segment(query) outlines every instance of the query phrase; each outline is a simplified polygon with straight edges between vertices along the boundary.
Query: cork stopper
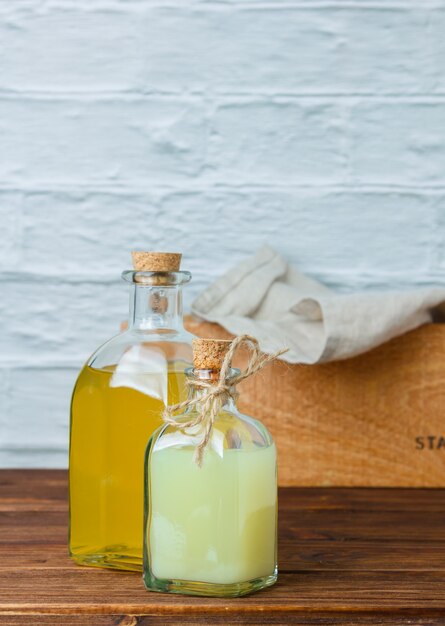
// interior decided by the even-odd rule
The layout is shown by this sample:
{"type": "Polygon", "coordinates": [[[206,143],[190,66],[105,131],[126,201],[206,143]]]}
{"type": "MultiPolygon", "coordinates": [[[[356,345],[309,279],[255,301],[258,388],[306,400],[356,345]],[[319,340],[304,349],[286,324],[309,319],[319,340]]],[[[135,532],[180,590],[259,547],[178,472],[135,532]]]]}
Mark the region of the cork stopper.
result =
{"type": "Polygon", "coordinates": [[[141,251],[131,251],[134,270],[142,272],[144,271],[151,272],[176,272],[180,270],[181,259],[182,255],[178,253],[145,252],[141,251]]]}
{"type": "Polygon", "coordinates": [[[225,357],[231,344],[231,340],[206,339],[198,338],[193,340],[193,363],[194,369],[215,370],[220,370],[225,357]]]}

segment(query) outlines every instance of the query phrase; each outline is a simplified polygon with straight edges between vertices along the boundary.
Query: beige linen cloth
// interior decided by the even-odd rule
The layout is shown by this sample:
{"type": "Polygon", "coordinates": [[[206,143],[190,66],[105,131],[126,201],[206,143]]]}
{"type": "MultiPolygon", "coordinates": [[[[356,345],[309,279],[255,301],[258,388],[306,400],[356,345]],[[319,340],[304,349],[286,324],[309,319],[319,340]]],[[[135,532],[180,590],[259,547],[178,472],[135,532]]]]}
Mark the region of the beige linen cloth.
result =
{"type": "Polygon", "coordinates": [[[311,364],[348,358],[357,355],[421,325],[435,320],[444,319],[445,288],[439,287],[403,291],[371,292],[339,294],[316,281],[307,277],[290,265],[275,250],[264,246],[253,256],[228,272],[203,292],[192,304],[193,313],[206,320],[218,323],[234,334],[251,334],[257,338],[265,352],[272,352],[286,346],[290,350],[280,358],[291,363],[311,364]]]}

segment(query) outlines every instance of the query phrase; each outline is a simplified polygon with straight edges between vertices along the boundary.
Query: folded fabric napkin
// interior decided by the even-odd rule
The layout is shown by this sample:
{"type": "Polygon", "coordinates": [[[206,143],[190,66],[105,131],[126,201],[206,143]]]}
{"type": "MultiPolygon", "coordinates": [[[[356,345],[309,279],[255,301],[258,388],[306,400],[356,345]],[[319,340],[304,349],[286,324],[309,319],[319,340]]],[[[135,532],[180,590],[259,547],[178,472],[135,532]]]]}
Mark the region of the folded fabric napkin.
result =
{"type": "Polygon", "coordinates": [[[445,310],[445,288],[438,287],[395,292],[365,292],[349,294],[339,294],[316,281],[307,277],[290,265],[275,251],[268,247],[263,247],[252,257],[228,272],[203,292],[192,304],[193,313],[206,320],[218,323],[233,334],[251,334],[257,338],[265,352],[271,352],[287,346],[290,350],[280,358],[289,362],[311,364],[348,358],[367,351],[405,332],[444,316],[445,310]]]}

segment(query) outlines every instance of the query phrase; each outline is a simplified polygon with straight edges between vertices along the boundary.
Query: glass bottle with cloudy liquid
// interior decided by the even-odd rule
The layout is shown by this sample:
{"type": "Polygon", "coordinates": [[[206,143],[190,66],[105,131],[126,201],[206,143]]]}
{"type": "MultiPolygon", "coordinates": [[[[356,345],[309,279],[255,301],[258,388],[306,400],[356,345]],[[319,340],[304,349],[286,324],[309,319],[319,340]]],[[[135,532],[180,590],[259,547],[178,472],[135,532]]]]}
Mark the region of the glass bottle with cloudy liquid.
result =
{"type": "MultiPolygon", "coordinates": [[[[214,420],[209,441],[204,451],[201,466],[196,463],[196,447],[203,439],[203,424],[180,429],[172,424],[166,424],[156,431],[147,447],[145,467],[144,581],[148,590],[209,596],[240,596],[274,584],[277,578],[277,486],[276,449],[270,433],[260,422],[239,412],[232,397],[228,398],[214,420]]],[[[219,379],[222,354],[230,342],[196,339],[194,343],[194,368],[186,371],[192,382],[190,398],[198,398],[207,391],[193,386],[193,379],[217,384],[219,379]]],[[[198,403],[176,418],[178,423],[192,421],[204,407],[198,403]]],[[[239,370],[230,369],[226,382],[238,374],[239,370]]]]}
{"type": "Polygon", "coordinates": [[[191,362],[191,335],[183,329],[181,287],[192,279],[189,272],[179,271],[180,255],[164,253],[133,253],[135,271],[125,271],[122,276],[130,285],[130,312],[128,329],[106,343],[93,354],[81,371],[74,388],[71,407],[70,450],[69,470],[70,511],[69,552],[78,564],[133,570],[142,570],[143,504],[143,476],[144,454],[148,439],[162,422],[161,416],[165,406],[184,399],[185,379],[184,370],[191,362]]]}

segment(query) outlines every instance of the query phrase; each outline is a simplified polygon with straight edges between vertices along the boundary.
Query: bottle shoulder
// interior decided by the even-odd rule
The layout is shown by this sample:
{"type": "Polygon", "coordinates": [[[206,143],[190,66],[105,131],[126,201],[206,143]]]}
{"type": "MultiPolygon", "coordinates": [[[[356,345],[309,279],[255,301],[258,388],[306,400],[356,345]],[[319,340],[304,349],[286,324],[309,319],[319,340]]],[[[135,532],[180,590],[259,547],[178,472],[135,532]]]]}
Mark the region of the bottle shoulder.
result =
{"type": "Polygon", "coordinates": [[[134,361],[149,362],[151,357],[165,359],[170,362],[176,361],[184,363],[184,367],[190,366],[192,359],[192,352],[191,343],[194,336],[184,330],[176,332],[167,332],[135,331],[130,329],[120,333],[102,344],[87,360],[86,365],[97,369],[108,368],[119,364],[124,356],[134,361]]]}
{"type": "MultiPolygon", "coordinates": [[[[274,447],[274,442],[270,433],[264,424],[252,417],[235,410],[226,410],[222,409],[218,414],[214,422],[208,446],[209,451],[222,457],[230,450],[237,450],[249,452],[266,448],[274,447]]],[[[170,448],[189,448],[194,447],[200,443],[204,435],[205,423],[183,429],[170,424],[163,425],[154,433],[148,452],[152,453],[170,448]]],[[[194,409],[176,417],[178,425],[196,419],[200,414],[194,409]]]]}

